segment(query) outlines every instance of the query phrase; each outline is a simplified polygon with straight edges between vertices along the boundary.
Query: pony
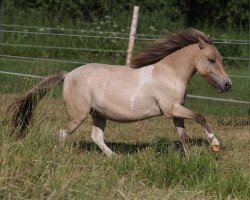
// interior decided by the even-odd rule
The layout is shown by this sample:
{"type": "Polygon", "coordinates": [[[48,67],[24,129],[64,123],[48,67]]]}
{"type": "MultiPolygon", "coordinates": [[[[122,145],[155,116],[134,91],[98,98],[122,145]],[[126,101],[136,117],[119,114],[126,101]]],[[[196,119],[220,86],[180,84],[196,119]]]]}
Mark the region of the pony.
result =
{"type": "Polygon", "coordinates": [[[107,156],[111,156],[114,152],[104,143],[104,132],[107,120],[118,122],[133,122],[161,115],[172,118],[184,150],[185,154],[189,153],[188,140],[188,136],[184,124],[184,119],[190,119],[194,120],[204,128],[207,138],[211,145],[212,150],[219,151],[220,144],[218,140],[211,130],[203,115],[185,108],[184,103],[188,83],[197,71],[204,78],[221,92],[227,91],[231,88],[232,83],[225,70],[222,57],[210,38],[204,33],[195,29],[186,30],[186,31],[170,33],[163,38],[154,42],[142,52],[132,57],[130,66],[119,66],[104,64],[88,64],[79,67],[69,72],[60,72],[56,74],[48,76],[30,90],[22,97],[18,99],[8,107],[13,111],[11,123],[14,129],[18,129],[18,135],[24,137],[32,115],[32,111],[40,100],[45,96],[48,90],[56,85],[59,81],[64,81],[63,90],[63,98],[68,116],[68,120],[59,132],[59,141],[63,146],[68,138],[85,120],[90,113],[93,119],[93,126],[91,137],[97,145],[107,156]]]}

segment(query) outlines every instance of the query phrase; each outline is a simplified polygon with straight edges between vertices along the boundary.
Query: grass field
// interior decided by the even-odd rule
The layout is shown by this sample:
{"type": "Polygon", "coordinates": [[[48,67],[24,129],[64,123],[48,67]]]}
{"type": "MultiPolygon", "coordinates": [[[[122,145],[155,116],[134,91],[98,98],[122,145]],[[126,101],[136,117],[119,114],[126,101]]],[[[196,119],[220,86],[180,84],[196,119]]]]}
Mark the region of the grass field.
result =
{"type": "MultiPolygon", "coordinates": [[[[58,131],[66,121],[67,117],[61,97],[62,84],[48,94],[37,108],[25,139],[16,141],[12,136],[9,125],[10,113],[5,109],[14,99],[39,82],[39,79],[0,74],[0,199],[126,199],[212,199],[233,199],[246,200],[250,199],[250,118],[250,104],[239,104],[188,98],[186,102],[186,107],[205,115],[209,124],[222,143],[222,150],[217,153],[211,152],[205,138],[204,132],[200,126],[193,121],[187,120],[186,125],[190,138],[191,153],[189,157],[185,157],[173,125],[172,120],[159,117],[135,123],[123,124],[108,122],[105,136],[108,146],[116,152],[116,156],[109,159],[103,155],[90,138],[92,123],[90,117],[76,132],[65,147],[60,147],[58,140],[58,131]]],[[[64,37],[10,33],[5,33],[0,38],[3,43],[52,46],[66,46],[121,50],[127,48],[127,40],[92,39],[81,37],[64,37]]],[[[0,54],[6,54],[20,56],[50,58],[66,60],[115,64],[124,64],[125,58],[125,53],[75,51],[58,49],[32,48],[20,48],[0,45],[0,54]]],[[[188,85],[188,94],[207,96],[246,101],[250,101],[250,83],[249,78],[241,78],[232,76],[233,87],[228,93],[220,94],[197,74],[188,85]]],[[[0,58],[0,71],[6,71],[45,76],[63,70],[69,71],[80,65],[53,62],[14,60],[0,58]]],[[[95,24],[95,30],[88,26],[83,26],[87,30],[99,31],[98,27],[116,31],[129,32],[129,22],[124,20],[117,23],[108,18],[103,23],[99,22],[95,24]]],[[[224,56],[248,57],[248,46],[229,46],[218,43],[218,48],[224,56]]],[[[248,76],[247,61],[225,60],[228,74],[248,76]]],[[[248,37],[247,33],[234,31],[228,33],[223,30],[215,30],[208,26],[206,32],[216,37],[243,39],[248,37]]],[[[162,25],[162,20],[151,19],[157,22],[156,30],[146,28],[152,23],[145,18],[145,23],[137,29],[143,33],[154,34],[163,34],[169,30],[158,30],[162,25]]],[[[47,26],[42,24],[35,24],[44,22],[30,18],[31,25],[47,26]]],[[[136,52],[142,47],[143,42],[137,41],[136,52]]],[[[60,33],[59,31],[45,30],[39,29],[40,32],[60,33]]],[[[20,18],[15,20],[17,24],[27,24],[20,18]]],[[[172,29],[177,30],[181,29],[180,24],[175,24],[172,29]]],[[[30,28],[20,31],[35,31],[30,28]]],[[[119,36],[112,32],[111,36],[119,36]]],[[[66,32],[71,35],[76,32],[66,32]]],[[[12,20],[5,22],[11,24],[12,20]]],[[[82,28],[82,23],[77,28],[82,28]]],[[[65,23],[70,26],[70,22],[65,23]]]]}
{"type": "Polygon", "coordinates": [[[18,141],[11,139],[9,125],[9,116],[6,112],[6,108],[16,95],[6,94],[0,97],[1,120],[0,125],[0,199],[7,199],[191,199],[250,199],[250,179],[249,166],[250,137],[249,132],[250,128],[249,117],[228,117],[206,116],[213,130],[223,143],[223,149],[218,153],[211,152],[203,134],[201,127],[194,122],[187,121],[187,127],[190,137],[191,154],[188,158],[184,156],[171,120],[160,117],[136,123],[124,124],[109,122],[106,131],[106,143],[118,154],[110,159],[106,158],[93,143],[90,138],[91,124],[90,119],[72,136],[68,144],[63,148],[59,147],[58,136],[58,130],[66,120],[66,115],[61,98],[46,97],[37,108],[32,124],[25,139],[18,141]]]}

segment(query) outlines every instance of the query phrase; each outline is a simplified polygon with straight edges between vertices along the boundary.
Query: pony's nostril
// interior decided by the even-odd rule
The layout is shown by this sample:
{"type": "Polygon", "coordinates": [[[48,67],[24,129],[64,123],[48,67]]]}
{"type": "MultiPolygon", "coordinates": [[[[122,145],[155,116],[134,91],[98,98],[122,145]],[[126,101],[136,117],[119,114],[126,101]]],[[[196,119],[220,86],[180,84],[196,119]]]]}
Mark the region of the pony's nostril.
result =
{"type": "Polygon", "coordinates": [[[226,84],[225,82],[225,89],[228,90],[231,88],[231,84],[227,82],[226,84]]]}

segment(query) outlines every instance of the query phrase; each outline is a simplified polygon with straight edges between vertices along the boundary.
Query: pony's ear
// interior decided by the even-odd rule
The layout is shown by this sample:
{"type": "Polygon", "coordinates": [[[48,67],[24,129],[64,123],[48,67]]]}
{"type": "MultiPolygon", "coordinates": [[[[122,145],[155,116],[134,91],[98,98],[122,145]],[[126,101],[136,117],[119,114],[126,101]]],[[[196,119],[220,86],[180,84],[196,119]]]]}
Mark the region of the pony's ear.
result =
{"type": "Polygon", "coordinates": [[[207,47],[207,44],[206,43],[202,38],[198,37],[198,44],[200,49],[203,49],[207,47]]]}

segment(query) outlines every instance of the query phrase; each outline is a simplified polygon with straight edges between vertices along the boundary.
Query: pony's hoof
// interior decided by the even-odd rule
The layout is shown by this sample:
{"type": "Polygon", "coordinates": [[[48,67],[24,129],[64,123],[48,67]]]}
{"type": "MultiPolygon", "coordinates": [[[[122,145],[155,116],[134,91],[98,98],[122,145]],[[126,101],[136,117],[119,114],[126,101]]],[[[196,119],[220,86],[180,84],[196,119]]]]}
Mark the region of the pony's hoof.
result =
{"type": "Polygon", "coordinates": [[[220,145],[217,139],[215,138],[214,137],[211,143],[211,149],[216,152],[220,151],[220,145]]]}
{"type": "Polygon", "coordinates": [[[211,149],[216,152],[220,151],[220,145],[218,144],[213,144],[215,145],[211,145],[211,149]]]}

